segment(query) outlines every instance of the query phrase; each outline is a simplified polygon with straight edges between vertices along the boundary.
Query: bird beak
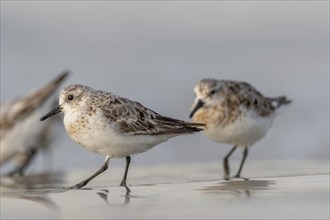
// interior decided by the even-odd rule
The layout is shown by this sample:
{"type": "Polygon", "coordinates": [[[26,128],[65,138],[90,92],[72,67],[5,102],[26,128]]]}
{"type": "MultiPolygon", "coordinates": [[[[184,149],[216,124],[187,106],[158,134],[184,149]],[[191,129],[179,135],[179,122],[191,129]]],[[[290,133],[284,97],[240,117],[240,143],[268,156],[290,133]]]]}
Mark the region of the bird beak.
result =
{"type": "Polygon", "coordinates": [[[192,118],[193,116],[199,108],[201,108],[204,104],[205,103],[201,100],[198,100],[197,104],[196,105],[192,111],[191,112],[189,117],[192,118]]]}
{"type": "Polygon", "coordinates": [[[44,116],[41,118],[40,117],[40,121],[43,121],[48,118],[59,113],[60,111],[61,113],[62,108],[59,106],[58,106],[52,110],[44,116]]]}

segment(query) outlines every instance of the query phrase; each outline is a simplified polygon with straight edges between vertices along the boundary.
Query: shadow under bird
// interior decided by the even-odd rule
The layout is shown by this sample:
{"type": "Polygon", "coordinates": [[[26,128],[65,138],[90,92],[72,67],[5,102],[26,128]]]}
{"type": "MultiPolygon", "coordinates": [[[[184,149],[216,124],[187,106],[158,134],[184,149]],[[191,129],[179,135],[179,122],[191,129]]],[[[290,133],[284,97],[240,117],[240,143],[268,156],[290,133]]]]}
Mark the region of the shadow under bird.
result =
{"type": "Polygon", "coordinates": [[[272,124],[274,119],[282,110],[286,106],[292,102],[283,96],[272,98],[266,97],[248,83],[236,81],[211,79],[203,79],[195,86],[194,91],[196,96],[190,116],[194,122],[207,124],[203,133],[210,139],[219,143],[235,145],[223,159],[224,179],[230,179],[230,172],[228,160],[231,154],[239,147],[244,148],[243,155],[237,174],[233,177],[239,178],[245,161],[248,154],[248,150],[254,143],[263,138],[272,124]]]}
{"type": "Polygon", "coordinates": [[[40,119],[42,121],[60,112],[64,112],[64,118],[63,120],[66,131],[73,140],[88,150],[105,156],[105,161],[101,168],[88,178],[75,185],[67,188],[79,188],[84,187],[87,183],[107,169],[110,158],[126,158],[126,166],[124,176],[119,186],[126,186],[126,179],[131,159],[131,155],[144,152],[159,144],[179,135],[188,134],[201,131],[204,126],[204,124],[187,122],[163,116],[151,110],[139,103],[113,94],[105,91],[96,90],[84,85],[76,84],[68,86],[61,91],[59,95],[59,106],[40,119]]]}
{"type": "Polygon", "coordinates": [[[46,113],[56,105],[54,102],[56,97],[53,95],[70,73],[66,71],[59,74],[56,78],[46,85],[22,97],[16,99],[1,106],[0,109],[0,164],[11,161],[11,159],[14,159],[17,167],[6,175],[23,175],[26,169],[36,154],[38,150],[47,148],[51,145],[55,121],[55,119],[43,124],[39,122],[40,116],[46,113]]]}

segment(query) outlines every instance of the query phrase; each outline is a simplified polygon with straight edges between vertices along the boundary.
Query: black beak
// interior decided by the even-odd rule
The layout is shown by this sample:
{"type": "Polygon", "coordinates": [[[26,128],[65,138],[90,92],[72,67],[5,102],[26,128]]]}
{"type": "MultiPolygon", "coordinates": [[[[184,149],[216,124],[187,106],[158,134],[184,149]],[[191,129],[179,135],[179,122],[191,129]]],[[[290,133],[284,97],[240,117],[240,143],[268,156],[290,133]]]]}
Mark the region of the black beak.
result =
{"type": "Polygon", "coordinates": [[[202,100],[198,100],[197,104],[196,105],[190,114],[189,118],[190,117],[191,119],[193,116],[199,108],[201,108],[204,104],[204,102],[202,100]]]}
{"type": "Polygon", "coordinates": [[[41,118],[40,117],[40,121],[43,121],[48,118],[59,113],[60,111],[61,113],[61,108],[62,107],[58,106],[52,110],[47,114],[41,118]]]}

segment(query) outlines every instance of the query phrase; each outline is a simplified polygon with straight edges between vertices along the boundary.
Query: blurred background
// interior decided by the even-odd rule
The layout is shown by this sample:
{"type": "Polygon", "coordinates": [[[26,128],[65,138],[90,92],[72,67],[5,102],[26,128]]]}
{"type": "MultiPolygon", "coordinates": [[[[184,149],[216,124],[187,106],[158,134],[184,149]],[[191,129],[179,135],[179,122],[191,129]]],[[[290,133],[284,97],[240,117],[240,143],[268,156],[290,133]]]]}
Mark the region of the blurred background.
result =
{"type": "MultiPolygon", "coordinates": [[[[72,73],[66,84],[81,83],[138,101],[161,114],[172,117],[187,120],[194,97],[193,88],[200,79],[207,77],[245,81],[250,83],[267,96],[285,95],[293,101],[292,105],[277,118],[267,135],[251,149],[248,161],[297,159],[310,160],[329,160],[329,1],[210,1],[206,2],[198,1],[95,1],[1,1],[1,104],[43,85],[67,68],[72,73]]],[[[133,164],[155,164],[204,162],[219,161],[220,168],[222,159],[232,147],[212,142],[199,133],[195,135],[178,137],[160,145],[145,153],[133,156],[133,164]]],[[[60,123],[55,142],[51,151],[45,155],[41,155],[30,169],[35,170],[49,168],[56,170],[77,169],[88,167],[98,168],[103,162],[104,157],[89,152],[71,140],[60,123]]],[[[111,165],[124,166],[124,160],[111,160],[111,165]]],[[[233,158],[238,163],[241,157],[241,152],[236,152],[233,158]]]]}

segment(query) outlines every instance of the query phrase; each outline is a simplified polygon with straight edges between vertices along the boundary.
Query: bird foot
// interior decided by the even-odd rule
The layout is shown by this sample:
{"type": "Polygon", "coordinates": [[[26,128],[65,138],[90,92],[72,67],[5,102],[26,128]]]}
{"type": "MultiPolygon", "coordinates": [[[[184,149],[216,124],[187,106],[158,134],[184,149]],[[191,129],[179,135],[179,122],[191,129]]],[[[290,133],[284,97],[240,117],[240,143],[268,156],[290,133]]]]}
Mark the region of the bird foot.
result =
{"type": "Polygon", "coordinates": [[[79,183],[69,187],[63,187],[63,189],[80,189],[86,185],[88,183],[86,182],[82,181],[84,182],[79,183]]]}
{"type": "Polygon", "coordinates": [[[242,177],[239,175],[235,175],[231,178],[240,179],[242,179],[246,181],[250,179],[243,177],[242,177]]]}

